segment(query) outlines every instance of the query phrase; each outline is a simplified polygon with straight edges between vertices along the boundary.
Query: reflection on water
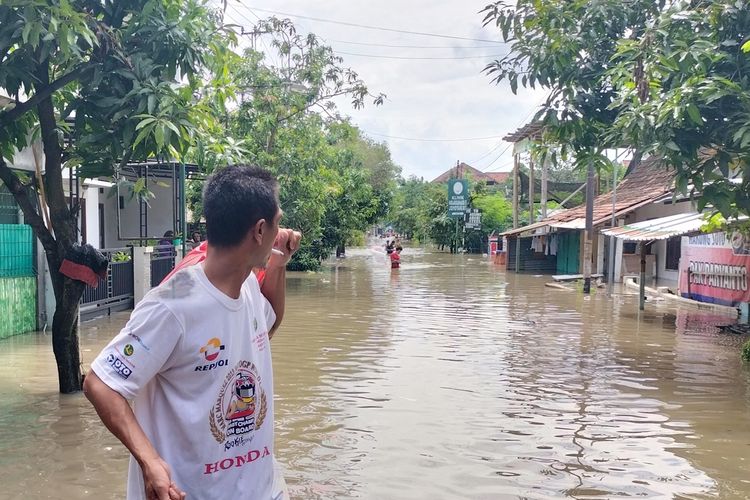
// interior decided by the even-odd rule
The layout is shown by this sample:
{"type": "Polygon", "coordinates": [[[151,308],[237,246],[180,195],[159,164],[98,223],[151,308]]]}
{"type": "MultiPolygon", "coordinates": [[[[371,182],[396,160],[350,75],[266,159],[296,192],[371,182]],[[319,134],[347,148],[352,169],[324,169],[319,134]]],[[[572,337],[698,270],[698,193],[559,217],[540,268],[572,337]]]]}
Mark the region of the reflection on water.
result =
{"type": "MultiPolygon", "coordinates": [[[[609,300],[600,292],[589,297],[544,287],[545,278],[505,274],[479,257],[432,254],[406,249],[401,269],[392,272],[384,255],[370,250],[355,251],[323,273],[290,275],[285,323],[273,342],[276,376],[277,456],[284,465],[293,496],[302,499],[365,498],[380,499],[499,498],[741,498],[750,497],[746,459],[750,445],[748,372],[737,356],[743,337],[719,333],[715,326],[729,319],[652,304],[639,314],[636,296],[620,294],[609,300]]],[[[37,333],[0,342],[0,498],[122,498],[127,454],[102,426],[83,396],[58,396],[49,337],[37,333]]],[[[84,325],[83,360],[89,363],[128,316],[124,314],[84,325]]]]}

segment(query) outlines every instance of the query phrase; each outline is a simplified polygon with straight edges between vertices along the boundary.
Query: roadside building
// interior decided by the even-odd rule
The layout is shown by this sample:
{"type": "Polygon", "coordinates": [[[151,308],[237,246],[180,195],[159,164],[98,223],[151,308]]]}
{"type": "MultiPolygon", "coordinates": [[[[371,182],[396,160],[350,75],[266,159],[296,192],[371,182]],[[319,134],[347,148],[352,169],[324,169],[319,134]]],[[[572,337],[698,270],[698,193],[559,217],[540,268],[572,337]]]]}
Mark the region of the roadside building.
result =
{"type": "MultiPolygon", "coordinates": [[[[617,186],[616,194],[612,191],[597,196],[594,200],[593,223],[595,230],[592,257],[592,267],[596,273],[604,274],[608,264],[608,241],[597,233],[600,229],[612,226],[614,213],[615,226],[658,216],[665,216],[692,210],[689,203],[671,203],[674,175],[657,158],[648,158],[633,168],[617,186]]],[[[583,242],[585,227],[585,204],[573,208],[556,211],[538,222],[507,231],[502,234],[508,241],[507,269],[511,271],[565,274],[578,274],[583,267],[583,242]],[[516,254],[516,247],[521,250],[516,254]]],[[[630,270],[635,249],[621,243],[616,246],[615,268],[617,281],[630,270]]],[[[652,276],[658,273],[656,252],[648,259],[654,262],[652,276]]],[[[665,266],[666,246],[661,261],[665,266]]]]}

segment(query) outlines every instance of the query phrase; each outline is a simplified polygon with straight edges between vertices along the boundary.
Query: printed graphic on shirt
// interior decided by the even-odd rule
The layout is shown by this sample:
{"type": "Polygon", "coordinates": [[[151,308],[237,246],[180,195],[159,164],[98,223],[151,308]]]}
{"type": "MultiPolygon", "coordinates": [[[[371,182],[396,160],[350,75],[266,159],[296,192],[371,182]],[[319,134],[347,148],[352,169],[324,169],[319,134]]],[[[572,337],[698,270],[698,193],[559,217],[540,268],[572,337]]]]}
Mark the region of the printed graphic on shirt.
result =
{"type": "Polygon", "coordinates": [[[220,339],[214,337],[209,340],[206,345],[201,348],[200,352],[204,354],[205,359],[208,361],[214,361],[221,353],[221,351],[225,349],[225,346],[222,344],[220,339]]]}
{"type": "MultiPolygon", "coordinates": [[[[129,331],[128,336],[134,339],[140,346],[142,348],[147,352],[150,352],[150,349],[141,338],[137,335],[129,331]]],[[[132,344],[127,344],[131,345],[132,348],[132,344]]]]}
{"type": "Polygon", "coordinates": [[[118,375],[127,380],[132,373],[132,370],[117,356],[113,354],[109,354],[106,359],[107,363],[110,364],[118,375]]]}
{"type": "Polygon", "coordinates": [[[208,364],[202,363],[195,367],[195,371],[208,371],[219,367],[226,366],[229,362],[225,359],[219,359],[222,353],[226,349],[219,338],[213,337],[204,346],[200,348],[199,352],[202,356],[202,361],[204,360],[209,362],[208,364]]]}
{"type": "Polygon", "coordinates": [[[242,360],[227,374],[216,401],[209,414],[209,428],[216,441],[223,444],[226,450],[236,446],[241,446],[251,441],[255,431],[261,428],[266,417],[267,409],[267,401],[265,392],[261,388],[261,382],[257,369],[253,363],[242,360]]]}
{"type": "Polygon", "coordinates": [[[123,352],[125,355],[126,356],[132,356],[134,352],[134,346],[133,348],[132,344],[126,344],[124,347],[123,352]]]}

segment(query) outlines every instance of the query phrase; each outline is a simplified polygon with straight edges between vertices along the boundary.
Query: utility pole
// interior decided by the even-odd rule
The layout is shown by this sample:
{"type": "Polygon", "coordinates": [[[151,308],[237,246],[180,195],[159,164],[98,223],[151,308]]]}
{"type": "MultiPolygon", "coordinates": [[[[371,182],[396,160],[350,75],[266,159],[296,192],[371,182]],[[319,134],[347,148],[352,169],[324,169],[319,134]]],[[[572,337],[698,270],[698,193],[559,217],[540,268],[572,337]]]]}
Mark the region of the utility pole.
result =
{"type": "Polygon", "coordinates": [[[540,199],[541,207],[541,216],[544,220],[547,216],[548,186],[548,154],[545,154],[542,164],[541,191],[541,201],[540,199]]]}
{"type": "Polygon", "coordinates": [[[589,159],[588,169],[586,191],[586,214],[584,248],[584,258],[583,267],[584,281],[583,294],[590,294],[591,284],[592,251],[593,239],[593,220],[594,198],[594,169],[593,160],[589,159]]]}
{"type": "MultiPolygon", "coordinates": [[[[612,297],[614,284],[614,275],[616,248],[617,240],[615,236],[611,234],[609,241],[608,273],[608,296],[612,297]]],[[[613,167],[612,203],[612,213],[611,224],[612,228],[617,227],[616,216],[616,206],[617,184],[617,159],[612,163],[613,167]]]]}
{"type": "MultiPolygon", "coordinates": [[[[520,183],[519,174],[519,154],[515,152],[514,157],[513,184],[513,228],[516,229],[519,225],[519,187],[520,183]]],[[[515,246],[515,272],[518,273],[520,265],[520,234],[517,234],[515,238],[516,245],[515,246]]]]}

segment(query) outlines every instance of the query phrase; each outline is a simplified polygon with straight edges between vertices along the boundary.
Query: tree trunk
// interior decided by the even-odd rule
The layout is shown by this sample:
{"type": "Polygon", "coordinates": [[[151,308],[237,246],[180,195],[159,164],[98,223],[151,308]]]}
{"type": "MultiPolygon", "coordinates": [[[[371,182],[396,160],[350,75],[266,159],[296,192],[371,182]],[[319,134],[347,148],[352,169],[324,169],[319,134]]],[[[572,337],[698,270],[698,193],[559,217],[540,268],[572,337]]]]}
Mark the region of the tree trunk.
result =
{"type": "Polygon", "coordinates": [[[79,301],[84,289],[83,283],[65,278],[65,284],[62,297],[56,297],[56,308],[52,325],[52,342],[58,370],[60,393],[73,393],[81,390],[83,381],[78,338],[78,323],[79,301]]]}
{"type": "Polygon", "coordinates": [[[64,276],[59,271],[61,260],[56,253],[48,253],[47,257],[55,296],[56,305],[52,325],[52,343],[58,371],[59,389],[61,393],[71,393],[81,391],[83,378],[82,373],[78,335],[78,323],[79,302],[85,288],[85,283],[64,276]]]}

